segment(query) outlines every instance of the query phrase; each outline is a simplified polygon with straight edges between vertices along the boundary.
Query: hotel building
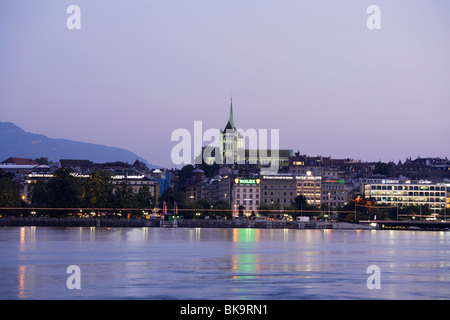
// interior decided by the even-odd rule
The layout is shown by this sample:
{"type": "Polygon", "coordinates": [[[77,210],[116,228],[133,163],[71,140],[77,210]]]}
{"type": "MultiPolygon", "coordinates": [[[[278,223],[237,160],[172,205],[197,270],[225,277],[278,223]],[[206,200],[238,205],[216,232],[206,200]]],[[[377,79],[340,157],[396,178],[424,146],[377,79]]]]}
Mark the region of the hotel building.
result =
{"type": "Polygon", "coordinates": [[[260,205],[260,189],[261,179],[257,178],[240,178],[238,177],[233,180],[231,191],[232,194],[231,199],[231,203],[234,215],[236,216],[238,215],[239,207],[243,207],[244,215],[250,215],[253,213],[257,213],[258,208],[260,205]]]}

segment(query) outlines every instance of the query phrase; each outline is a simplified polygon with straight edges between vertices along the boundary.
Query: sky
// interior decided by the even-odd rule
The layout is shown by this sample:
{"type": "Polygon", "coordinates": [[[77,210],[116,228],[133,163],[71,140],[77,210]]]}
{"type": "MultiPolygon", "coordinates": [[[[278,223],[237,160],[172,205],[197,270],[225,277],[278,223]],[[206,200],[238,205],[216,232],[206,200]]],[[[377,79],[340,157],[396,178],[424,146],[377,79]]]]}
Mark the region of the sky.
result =
{"type": "Polygon", "coordinates": [[[306,154],[370,161],[402,161],[407,157],[450,157],[450,2],[446,0],[287,0],[283,1],[267,0],[157,0],[43,0],[37,1],[1,0],[0,8],[0,121],[11,121],[26,131],[49,136],[125,148],[144,158],[150,163],[172,168],[171,151],[177,143],[170,140],[173,131],[182,127],[194,133],[194,121],[202,121],[203,129],[214,128],[223,129],[228,119],[231,95],[233,99],[234,122],[238,129],[279,129],[280,147],[306,154]],[[66,21],[71,15],[65,11],[72,3],[80,7],[80,30],[67,29],[66,21]],[[371,30],[365,25],[371,14],[365,11],[371,4],[380,7],[380,29],[371,30]]]}

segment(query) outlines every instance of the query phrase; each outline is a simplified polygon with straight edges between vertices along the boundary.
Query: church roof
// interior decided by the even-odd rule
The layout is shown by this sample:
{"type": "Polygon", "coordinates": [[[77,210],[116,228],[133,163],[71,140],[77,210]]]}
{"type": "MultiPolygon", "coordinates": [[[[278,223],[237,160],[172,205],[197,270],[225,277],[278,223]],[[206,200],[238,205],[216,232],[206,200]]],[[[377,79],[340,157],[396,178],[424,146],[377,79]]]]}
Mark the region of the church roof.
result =
{"type": "Polygon", "coordinates": [[[232,129],[230,130],[235,130],[235,129],[230,122],[231,121],[228,121],[223,131],[225,132],[227,130],[232,129]]]}

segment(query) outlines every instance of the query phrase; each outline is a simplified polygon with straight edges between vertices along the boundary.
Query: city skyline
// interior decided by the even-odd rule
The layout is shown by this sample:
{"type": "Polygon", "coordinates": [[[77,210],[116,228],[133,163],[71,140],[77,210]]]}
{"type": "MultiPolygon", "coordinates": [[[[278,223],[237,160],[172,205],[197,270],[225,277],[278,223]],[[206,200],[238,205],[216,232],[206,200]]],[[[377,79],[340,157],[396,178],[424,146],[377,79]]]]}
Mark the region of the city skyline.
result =
{"type": "Polygon", "coordinates": [[[193,131],[194,121],[203,121],[203,128],[222,128],[228,118],[230,98],[232,94],[236,128],[280,129],[280,147],[307,154],[368,161],[398,161],[410,157],[448,157],[449,118],[450,48],[445,36],[450,24],[445,14],[450,6],[446,1],[396,1],[372,1],[326,2],[315,3],[291,1],[281,4],[272,1],[212,3],[201,1],[194,3],[166,3],[139,1],[128,3],[117,1],[75,1],[81,9],[81,30],[67,30],[66,23],[68,2],[44,1],[26,4],[7,1],[0,3],[0,40],[6,44],[0,56],[0,101],[3,121],[13,122],[27,131],[49,136],[125,148],[144,158],[150,163],[166,167],[174,167],[169,158],[175,143],[170,140],[171,134],[177,127],[193,131]],[[373,4],[381,8],[381,30],[369,30],[366,25],[368,6],[373,4]]]}

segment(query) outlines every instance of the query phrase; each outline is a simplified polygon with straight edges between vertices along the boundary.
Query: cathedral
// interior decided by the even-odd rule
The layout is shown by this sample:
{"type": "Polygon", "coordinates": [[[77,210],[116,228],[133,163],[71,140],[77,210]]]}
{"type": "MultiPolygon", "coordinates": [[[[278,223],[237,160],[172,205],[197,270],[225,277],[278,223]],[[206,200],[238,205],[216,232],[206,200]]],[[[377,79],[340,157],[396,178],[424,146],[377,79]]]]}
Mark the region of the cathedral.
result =
{"type": "Polygon", "coordinates": [[[238,151],[240,150],[244,150],[244,138],[242,134],[237,130],[234,124],[232,99],[231,97],[231,101],[229,119],[224,129],[221,133],[220,137],[221,137],[220,145],[222,158],[222,163],[227,164],[240,163],[240,157],[244,155],[238,151]]]}
{"type": "Polygon", "coordinates": [[[267,167],[272,165],[273,161],[277,161],[278,168],[281,169],[289,165],[289,156],[293,155],[293,151],[280,149],[273,150],[267,149],[251,149],[245,148],[245,138],[242,130],[238,130],[235,126],[234,120],[232,98],[231,100],[229,118],[223,130],[220,131],[220,138],[219,147],[214,148],[211,153],[211,156],[203,159],[204,162],[210,165],[214,163],[230,165],[237,164],[255,164],[261,167],[267,167]],[[218,153],[216,157],[216,152],[218,153]]]}

